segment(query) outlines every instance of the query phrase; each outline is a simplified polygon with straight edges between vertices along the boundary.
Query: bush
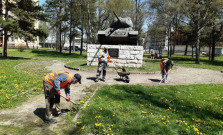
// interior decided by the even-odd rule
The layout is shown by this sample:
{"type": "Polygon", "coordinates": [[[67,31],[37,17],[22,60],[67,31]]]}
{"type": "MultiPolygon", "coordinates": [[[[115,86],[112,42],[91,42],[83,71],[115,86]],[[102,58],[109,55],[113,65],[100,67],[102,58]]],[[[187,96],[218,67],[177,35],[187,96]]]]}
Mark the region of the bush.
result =
{"type": "Polygon", "coordinates": [[[20,45],[18,48],[19,53],[20,52],[22,52],[27,48],[25,46],[20,45]]]}

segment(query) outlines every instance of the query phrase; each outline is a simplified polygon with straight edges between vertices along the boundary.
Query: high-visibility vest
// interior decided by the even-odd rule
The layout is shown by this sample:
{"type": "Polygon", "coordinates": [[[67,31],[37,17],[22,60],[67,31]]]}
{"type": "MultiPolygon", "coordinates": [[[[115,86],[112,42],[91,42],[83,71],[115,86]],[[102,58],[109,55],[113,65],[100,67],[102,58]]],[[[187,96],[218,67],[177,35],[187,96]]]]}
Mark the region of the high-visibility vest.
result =
{"type": "Polygon", "coordinates": [[[167,62],[168,59],[162,59],[161,63],[160,64],[160,70],[163,71],[163,64],[167,62]]]}
{"type": "MultiPolygon", "coordinates": [[[[110,57],[108,52],[107,55],[107,64],[110,60],[110,57]]],[[[100,57],[103,55],[103,51],[101,49],[100,52],[100,57]]],[[[99,63],[101,60],[101,59],[102,58],[98,58],[99,63]]]]}
{"type": "Polygon", "coordinates": [[[64,71],[60,71],[62,72],[50,73],[50,74],[45,76],[45,80],[53,86],[54,86],[54,82],[55,76],[57,76],[61,73],[66,73],[70,76],[68,78],[65,82],[61,82],[60,84],[60,88],[64,88],[63,89],[70,87],[69,86],[65,86],[71,81],[72,77],[72,74],[68,73],[70,72],[64,71]]]}

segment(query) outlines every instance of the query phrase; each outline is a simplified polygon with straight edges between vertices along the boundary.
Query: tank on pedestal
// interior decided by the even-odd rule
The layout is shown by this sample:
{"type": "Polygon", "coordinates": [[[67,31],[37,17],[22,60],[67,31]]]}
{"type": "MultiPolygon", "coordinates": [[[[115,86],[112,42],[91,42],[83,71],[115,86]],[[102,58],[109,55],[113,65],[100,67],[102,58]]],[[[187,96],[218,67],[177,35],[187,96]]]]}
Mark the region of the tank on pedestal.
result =
{"type": "Polygon", "coordinates": [[[131,19],[130,17],[122,18],[117,16],[115,12],[113,12],[116,17],[111,24],[110,27],[103,31],[98,31],[98,40],[100,44],[122,44],[133,45],[137,45],[138,31],[135,31],[131,28],[133,28],[133,24],[131,19]]]}

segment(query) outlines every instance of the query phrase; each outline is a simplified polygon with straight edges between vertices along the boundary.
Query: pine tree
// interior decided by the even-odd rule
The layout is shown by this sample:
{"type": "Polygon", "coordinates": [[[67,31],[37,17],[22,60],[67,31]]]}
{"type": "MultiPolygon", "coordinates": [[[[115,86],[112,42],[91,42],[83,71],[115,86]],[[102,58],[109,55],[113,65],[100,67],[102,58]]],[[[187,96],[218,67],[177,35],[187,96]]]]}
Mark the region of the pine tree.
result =
{"type": "Polygon", "coordinates": [[[42,31],[41,31],[34,27],[34,21],[37,20],[47,20],[46,15],[42,12],[43,10],[44,9],[37,5],[37,3],[32,1],[33,0],[15,0],[13,1],[7,0],[3,2],[4,11],[1,18],[4,18],[0,20],[0,25],[4,32],[4,44],[3,57],[7,59],[7,42],[9,37],[12,36],[17,36],[23,39],[27,42],[29,41],[33,41],[37,36],[46,36],[46,34],[42,31]]]}

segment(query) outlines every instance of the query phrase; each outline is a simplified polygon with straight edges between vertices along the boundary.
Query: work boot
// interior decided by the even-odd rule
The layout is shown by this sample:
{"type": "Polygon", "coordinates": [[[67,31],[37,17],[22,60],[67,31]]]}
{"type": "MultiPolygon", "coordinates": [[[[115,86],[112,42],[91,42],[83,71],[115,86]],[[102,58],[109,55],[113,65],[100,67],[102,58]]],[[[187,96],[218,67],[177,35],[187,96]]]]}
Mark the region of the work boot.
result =
{"type": "Polygon", "coordinates": [[[105,77],[103,77],[102,80],[103,81],[105,82],[105,77]]]}
{"type": "Polygon", "coordinates": [[[66,116],[68,114],[66,113],[60,113],[59,116],[66,116]]]}
{"type": "Polygon", "coordinates": [[[54,124],[58,122],[54,119],[48,119],[50,120],[46,120],[45,123],[54,124]]]}

